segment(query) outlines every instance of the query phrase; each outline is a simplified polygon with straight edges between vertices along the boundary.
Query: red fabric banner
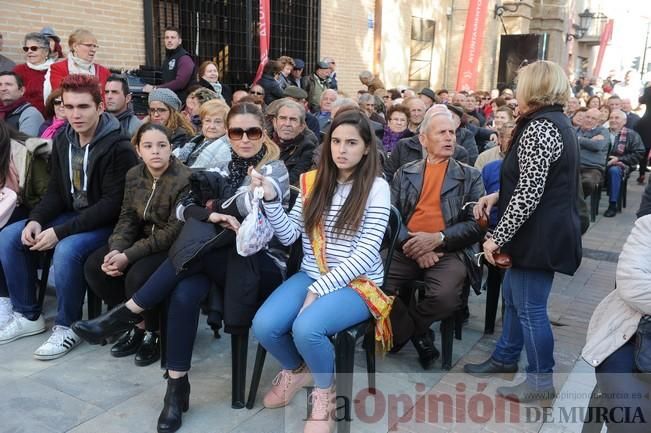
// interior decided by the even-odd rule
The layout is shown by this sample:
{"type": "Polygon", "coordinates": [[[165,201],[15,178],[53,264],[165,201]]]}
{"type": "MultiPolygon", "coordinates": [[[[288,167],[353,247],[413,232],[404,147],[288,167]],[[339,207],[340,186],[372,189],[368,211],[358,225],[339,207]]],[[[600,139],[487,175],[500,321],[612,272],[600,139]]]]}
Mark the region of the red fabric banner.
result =
{"type": "Polygon", "coordinates": [[[260,0],[259,11],[259,15],[260,59],[260,63],[253,82],[257,83],[260,79],[262,75],[264,67],[268,61],[270,42],[271,19],[270,0],[260,0]]]}
{"type": "Polygon", "coordinates": [[[488,11],[489,0],[470,0],[465,26],[464,38],[458,72],[456,90],[475,90],[484,37],[485,24],[488,11]]]}
{"type": "Polygon", "coordinates": [[[614,19],[609,19],[606,24],[600,38],[600,44],[597,58],[593,72],[593,77],[599,77],[602,64],[605,53],[607,46],[610,41],[612,37],[614,23],[614,19]]]}

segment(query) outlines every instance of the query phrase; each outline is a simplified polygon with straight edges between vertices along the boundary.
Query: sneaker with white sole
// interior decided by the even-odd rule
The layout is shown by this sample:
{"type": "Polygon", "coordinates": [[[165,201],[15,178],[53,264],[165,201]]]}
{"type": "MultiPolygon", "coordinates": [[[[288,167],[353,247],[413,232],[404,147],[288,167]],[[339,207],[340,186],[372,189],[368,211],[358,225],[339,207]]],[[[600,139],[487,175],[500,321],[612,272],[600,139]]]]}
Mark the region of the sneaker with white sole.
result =
{"type": "Polygon", "coordinates": [[[49,360],[56,359],[65,355],[75,347],[81,343],[82,339],[69,328],[61,325],[54,325],[52,332],[52,336],[34,352],[34,357],[39,360],[49,360]]]}
{"type": "Polygon", "coordinates": [[[41,314],[37,320],[33,321],[26,318],[21,314],[17,312],[13,312],[9,321],[0,328],[0,345],[8,343],[24,337],[38,334],[44,332],[46,329],[44,320],[41,314]]]}
{"type": "Polygon", "coordinates": [[[6,297],[0,297],[0,328],[10,321],[13,315],[13,307],[10,298],[6,297]]]}

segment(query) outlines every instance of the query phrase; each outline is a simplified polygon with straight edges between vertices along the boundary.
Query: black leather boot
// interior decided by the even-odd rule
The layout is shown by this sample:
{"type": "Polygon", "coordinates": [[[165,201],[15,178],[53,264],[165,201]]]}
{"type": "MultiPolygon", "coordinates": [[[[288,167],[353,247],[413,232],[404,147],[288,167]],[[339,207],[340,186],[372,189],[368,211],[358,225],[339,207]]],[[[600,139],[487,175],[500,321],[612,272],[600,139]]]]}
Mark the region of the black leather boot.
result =
{"type": "Polygon", "coordinates": [[[428,370],[432,368],[435,361],[439,358],[440,354],[434,345],[434,332],[430,330],[424,334],[418,336],[414,336],[411,340],[415,347],[419,357],[419,361],[423,369],[428,370]]]}
{"type": "Polygon", "coordinates": [[[507,364],[495,361],[492,357],[485,362],[478,364],[468,364],[464,365],[464,372],[477,377],[485,377],[496,374],[509,374],[512,381],[514,374],[518,371],[518,367],[517,363],[511,364],[507,364]]]}
{"type": "Polygon", "coordinates": [[[156,332],[146,331],[142,343],[136,353],[134,363],[138,366],[148,366],[160,359],[160,337],[156,332]]]}
{"type": "Polygon", "coordinates": [[[143,320],[141,315],[131,312],[123,303],[104,314],[92,320],[84,320],[73,323],[71,327],[76,334],[91,344],[99,344],[108,337],[128,331],[136,324],[143,320]]]}
{"type": "Polygon", "coordinates": [[[177,379],[167,378],[167,390],[164,399],[164,406],[159,416],[158,420],[157,429],[158,433],[170,433],[175,432],[182,426],[182,413],[187,411],[189,407],[190,386],[187,375],[177,379]]]}
{"type": "Polygon", "coordinates": [[[130,331],[122,335],[112,347],[110,351],[112,356],[117,357],[125,357],[136,353],[139,349],[143,341],[145,334],[144,330],[134,326],[130,331]]]}

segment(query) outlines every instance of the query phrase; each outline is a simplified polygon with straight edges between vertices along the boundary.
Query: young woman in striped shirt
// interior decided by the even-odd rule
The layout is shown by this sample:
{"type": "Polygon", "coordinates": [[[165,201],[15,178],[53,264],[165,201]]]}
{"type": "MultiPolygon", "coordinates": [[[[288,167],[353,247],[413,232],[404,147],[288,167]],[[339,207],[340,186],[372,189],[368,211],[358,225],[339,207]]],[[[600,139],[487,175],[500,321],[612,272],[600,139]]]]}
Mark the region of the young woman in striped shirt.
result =
{"type": "Polygon", "coordinates": [[[390,334],[386,319],[392,303],[379,289],[384,277],[380,249],[390,212],[390,191],[388,183],[380,177],[378,155],[369,121],[358,109],[348,109],[337,114],[323,143],[322,156],[316,170],[301,176],[301,193],[288,216],[284,211],[271,182],[257,173],[252,173],[252,183],[265,187],[264,209],[278,239],[287,246],[301,237],[304,254],[300,270],[275,290],[258,311],[253,322],[254,333],[262,345],[280,362],[282,369],[275,378],[271,389],[264,397],[264,407],[273,408],[286,406],[296,393],[313,378],[315,387],[311,397],[313,408],[305,426],[305,433],[328,432],[334,430],[334,347],[327,337],[374,316],[377,320],[376,340],[390,344],[390,334]]]}

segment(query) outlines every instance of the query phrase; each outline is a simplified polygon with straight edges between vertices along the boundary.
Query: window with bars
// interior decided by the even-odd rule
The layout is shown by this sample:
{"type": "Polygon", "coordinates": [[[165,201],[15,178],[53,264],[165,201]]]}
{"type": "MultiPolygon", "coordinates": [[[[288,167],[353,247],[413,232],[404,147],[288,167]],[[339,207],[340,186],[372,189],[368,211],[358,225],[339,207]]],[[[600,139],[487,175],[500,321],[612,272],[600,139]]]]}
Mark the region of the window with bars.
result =
{"type": "MultiPolygon", "coordinates": [[[[160,66],[165,56],[163,29],[169,25],[180,29],[184,48],[194,56],[197,65],[206,60],[212,60],[217,63],[220,73],[220,81],[230,85],[234,88],[240,88],[250,83],[254,77],[259,61],[259,37],[257,32],[259,21],[259,0],[145,0],[145,24],[148,55],[147,57],[148,67],[154,69],[160,66]]],[[[319,53],[319,16],[320,0],[271,0],[271,31],[270,58],[276,58],[282,55],[303,59],[308,67],[317,64],[319,53]]]]}
{"type": "Polygon", "coordinates": [[[435,35],[435,21],[412,16],[411,22],[410,60],[409,71],[409,86],[414,89],[418,90],[424,87],[428,87],[430,83],[432,57],[435,35]]]}

